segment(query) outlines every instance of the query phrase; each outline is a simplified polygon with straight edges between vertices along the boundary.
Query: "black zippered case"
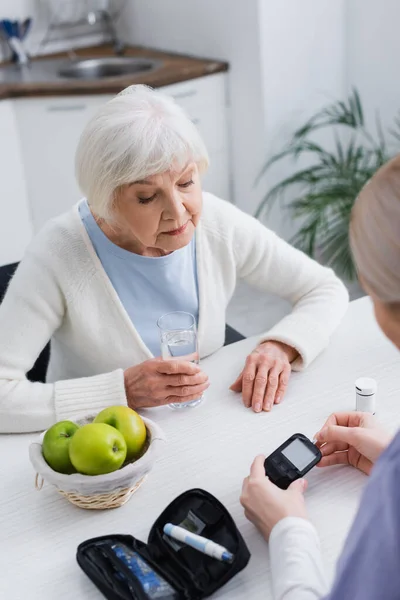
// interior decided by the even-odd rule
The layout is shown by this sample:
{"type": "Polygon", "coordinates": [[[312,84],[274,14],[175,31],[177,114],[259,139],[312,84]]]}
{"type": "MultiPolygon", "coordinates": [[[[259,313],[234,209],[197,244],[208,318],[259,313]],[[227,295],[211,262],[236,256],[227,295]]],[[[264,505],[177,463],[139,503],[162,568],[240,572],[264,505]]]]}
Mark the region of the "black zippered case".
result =
{"type": "Polygon", "coordinates": [[[224,585],[246,566],[250,558],[249,550],[229,512],[214,496],[201,489],[192,489],[179,496],[162,512],[153,525],[150,531],[147,544],[129,535],[110,535],[90,539],[80,544],[77,550],[77,560],[80,566],[107,599],[112,600],[199,600],[209,596],[224,585]],[[174,541],[163,533],[165,523],[179,524],[227,548],[234,556],[233,562],[229,564],[210,557],[190,547],[174,541]]]}

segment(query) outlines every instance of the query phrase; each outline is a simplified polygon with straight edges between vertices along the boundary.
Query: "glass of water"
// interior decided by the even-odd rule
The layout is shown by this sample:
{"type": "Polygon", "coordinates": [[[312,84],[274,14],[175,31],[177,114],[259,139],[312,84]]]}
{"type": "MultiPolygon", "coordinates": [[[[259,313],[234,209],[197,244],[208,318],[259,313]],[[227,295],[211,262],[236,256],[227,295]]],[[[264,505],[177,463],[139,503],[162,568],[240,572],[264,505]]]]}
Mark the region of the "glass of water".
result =
{"type": "MultiPolygon", "coordinates": [[[[158,319],[157,324],[160,331],[162,358],[165,360],[172,360],[176,359],[195,363],[199,365],[199,356],[197,330],[195,317],[191,314],[186,312],[176,311],[164,315],[158,319]]],[[[168,406],[174,409],[178,409],[198,406],[203,398],[203,394],[199,398],[189,402],[173,403],[168,406]]]]}

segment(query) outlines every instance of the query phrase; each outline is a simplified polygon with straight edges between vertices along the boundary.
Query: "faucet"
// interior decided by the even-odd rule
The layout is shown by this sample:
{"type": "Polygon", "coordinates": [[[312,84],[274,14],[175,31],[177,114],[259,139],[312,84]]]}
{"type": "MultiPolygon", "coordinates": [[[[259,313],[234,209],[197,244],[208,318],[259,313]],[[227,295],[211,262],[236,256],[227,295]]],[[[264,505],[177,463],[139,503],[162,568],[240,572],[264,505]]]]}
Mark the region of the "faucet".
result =
{"type": "Polygon", "coordinates": [[[115,26],[111,17],[107,10],[93,10],[88,13],[86,18],[89,25],[94,25],[99,22],[103,22],[106,24],[111,37],[111,40],[116,54],[124,54],[125,44],[121,41],[117,35],[115,26]]]}
{"type": "Polygon", "coordinates": [[[15,62],[16,62],[20,65],[27,65],[30,61],[29,56],[23,45],[21,40],[16,37],[10,37],[7,41],[9,46],[12,51],[15,58],[15,62]]]}

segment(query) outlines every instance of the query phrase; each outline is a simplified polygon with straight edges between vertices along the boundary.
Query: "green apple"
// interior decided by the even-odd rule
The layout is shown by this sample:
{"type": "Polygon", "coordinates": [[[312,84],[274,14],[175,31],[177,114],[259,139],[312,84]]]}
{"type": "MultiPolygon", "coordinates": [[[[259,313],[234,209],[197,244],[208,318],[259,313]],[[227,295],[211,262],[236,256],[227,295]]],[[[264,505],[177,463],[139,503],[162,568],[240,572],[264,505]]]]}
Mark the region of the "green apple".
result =
{"type": "Polygon", "coordinates": [[[44,436],[42,444],[42,452],[45,459],[49,466],[54,470],[61,473],[68,474],[75,472],[69,456],[69,446],[72,438],[80,426],[70,421],[62,421],[57,423],[47,430],[44,436]]]}
{"type": "Polygon", "coordinates": [[[122,405],[115,405],[107,408],[100,412],[93,421],[96,423],[106,423],[119,431],[124,437],[127,447],[127,453],[126,460],[130,461],[138,457],[141,453],[146,442],[147,432],[145,425],[140,415],[130,408],[122,405]]]}
{"type": "Polygon", "coordinates": [[[124,462],[126,457],[127,449],[126,443],[122,434],[114,428],[107,424],[103,423],[91,423],[81,427],[76,433],[71,441],[69,448],[69,454],[72,464],[78,472],[87,475],[97,475],[109,473],[119,469],[124,462]]]}

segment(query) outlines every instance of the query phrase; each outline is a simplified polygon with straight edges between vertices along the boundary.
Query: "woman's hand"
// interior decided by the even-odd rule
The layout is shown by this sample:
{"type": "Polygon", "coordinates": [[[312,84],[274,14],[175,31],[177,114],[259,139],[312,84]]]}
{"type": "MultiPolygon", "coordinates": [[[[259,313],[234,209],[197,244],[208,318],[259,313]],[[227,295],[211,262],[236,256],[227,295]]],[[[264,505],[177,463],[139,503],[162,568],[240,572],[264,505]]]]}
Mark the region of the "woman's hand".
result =
{"type": "Polygon", "coordinates": [[[270,411],[274,403],[278,404],[282,401],[289,379],[291,371],[291,364],[298,355],[297,351],[291,347],[279,342],[269,341],[261,344],[248,356],[244,369],[230,388],[233,391],[242,393],[244,405],[248,408],[252,407],[255,412],[270,411]]]}
{"type": "Polygon", "coordinates": [[[307,518],[305,505],[304,492],[307,486],[306,480],[299,479],[293,482],[287,490],[282,490],[270,481],[265,475],[264,465],[265,457],[261,455],[256,457],[251,467],[250,476],[244,480],[240,501],[245,510],[245,515],[260,531],[267,541],[273,528],[280,520],[290,516],[294,517],[307,518]]]}
{"type": "Polygon", "coordinates": [[[171,403],[188,402],[199,398],[209,386],[208,377],[196,364],[185,361],[152,359],[133,367],[128,368],[124,373],[126,394],[129,406],[134,409],[159,406],[171,403]]]}
{"type": "Polygon", "coordinates": [[[392,437],[387,431],[383,429],[372,414],[357,412],[331,414],[322,429],[316,434],[315,438],[323,456],[318,466],[323,467],[341,464],[348,464],[369,475],[374,464],[390,442],[392,437]]]}

